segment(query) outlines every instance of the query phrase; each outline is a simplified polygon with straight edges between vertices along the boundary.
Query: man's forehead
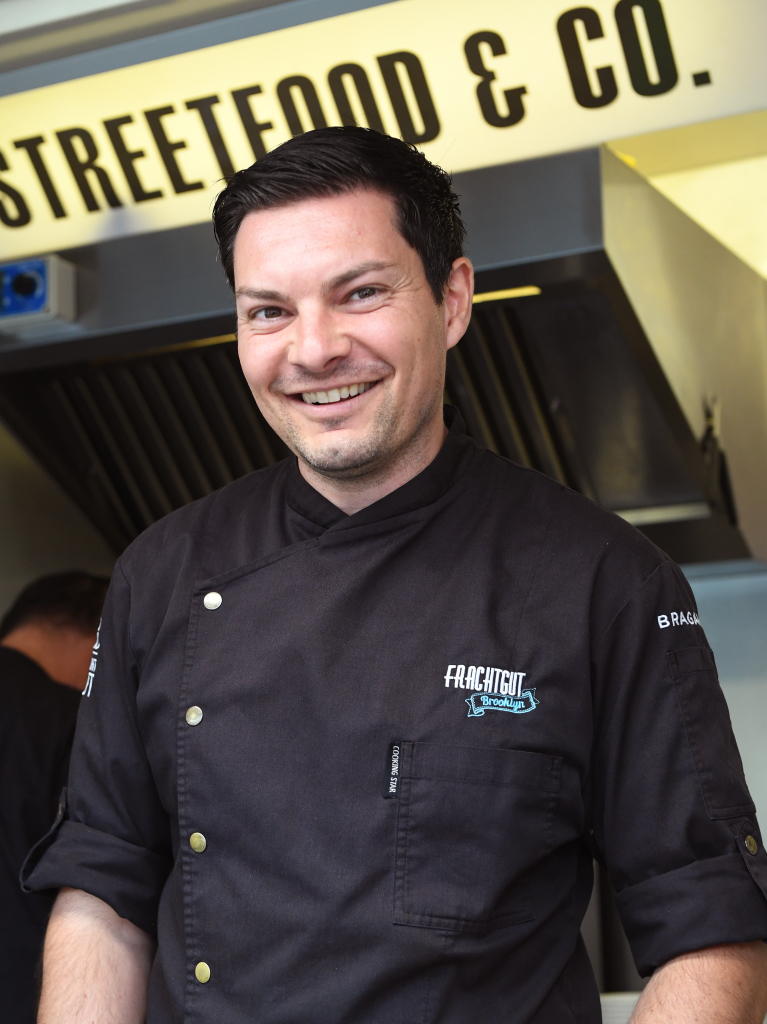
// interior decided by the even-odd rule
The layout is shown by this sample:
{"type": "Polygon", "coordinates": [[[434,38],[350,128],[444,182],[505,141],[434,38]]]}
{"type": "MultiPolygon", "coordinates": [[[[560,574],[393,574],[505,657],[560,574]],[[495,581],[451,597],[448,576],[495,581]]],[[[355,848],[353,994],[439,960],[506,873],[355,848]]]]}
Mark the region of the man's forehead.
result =
{"type": "Polygon", "coordinates": [[[402,236],[395,221],[396,213],[391,197],[371,189],[327,197],[313,198],[249,213],[243,220],[235,240],[234,255],[236,294],[245,294],[253,287],[271,287],[262,277],[276,278],[310,269],[321,277],[323,291],[331,291],[348,281],[369,271],[389,271],[410,263],[414,252],[402,236]]]}
{"type": "Polygon", "coordinates": [[[235,251],[245,243],[258,245],[259,238],[268,238],[270,243],[288,233],[297,234],[304,237],[310,234],[340,234],[349,239],[369,237],[371,229],[379,228],[376,233],[399,235],[395,205],[392,197],[377,190],[364,189],[336,194],[329,196],[309,197],[247,213],[241,223],[235,239],[235,251]]]}

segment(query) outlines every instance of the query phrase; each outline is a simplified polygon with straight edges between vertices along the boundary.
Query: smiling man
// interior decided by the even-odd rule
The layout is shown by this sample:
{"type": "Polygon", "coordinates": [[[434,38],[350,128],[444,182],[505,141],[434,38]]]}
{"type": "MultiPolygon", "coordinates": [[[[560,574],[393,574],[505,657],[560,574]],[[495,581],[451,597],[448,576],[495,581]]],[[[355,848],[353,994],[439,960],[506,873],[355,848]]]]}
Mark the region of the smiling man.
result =
{"type": "Polygon", "coordinates": [[[463,228],[449,178],[407,144],[357,127],[307,132],[235,175],[217,201],[214,217],[223,266],[236,295],[241,363],[260,410],[295,455],[179,511],[149,529],[120,559],[107,600],[95,673],[81,709],[67,797],[51,832],[29,857],[25,875],[29,889],[61,888],[46,939],[41,1024],[181,1024],[496,1024],[598,1024],[599,997],[579,930],[591,893],[593,856],[607,864],[639,969],[652,976],[635,1016],[645,1024],[757,1024],[767,1007],[767,861],[710,654],[685,578],[668,559],[625,522],[554,482],[476,447],[453,410],[442,406],[446,351],[463,336],[471,313],[472,269],[462,250],[463,228]]]}
{"type": "MultiPolygon", "coordinates": [[[[238,338],[243,371],[268,422],[298,456],[301,475],[323,496],[350,515],[407,482],[431,462],[443,444],[446,431],[442,416],[445,352],[462,337],[470,316],[473,278],[470,262],[461,255],[460,221],[452,224],[453,204],[447,180],[435,179],[442,187],[444,227],[455,236],[428,281],[419,252],[406,240],[397,222],[390,193],[365,188],[246,213],[237,231],[233,259],[238,315],[238,338]]],[[[226,195],[220,201],[220,219],[232,215],[226,195]]]]}

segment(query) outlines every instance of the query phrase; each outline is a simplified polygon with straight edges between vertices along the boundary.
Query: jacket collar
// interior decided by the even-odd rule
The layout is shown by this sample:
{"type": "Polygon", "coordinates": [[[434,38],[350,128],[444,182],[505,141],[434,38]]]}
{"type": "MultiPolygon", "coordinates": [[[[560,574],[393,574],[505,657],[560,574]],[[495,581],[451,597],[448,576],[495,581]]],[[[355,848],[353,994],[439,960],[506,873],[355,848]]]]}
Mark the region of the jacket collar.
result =
{"type": "Polygon", "coordinates": [[[285,489],[287,503],[295,512],[324,529],[354,527],[383,520],[425,507],[442,497],[463,473],[478,449],[474,441],[467,436],[462,418],[454,407],[445,405],[444,418],[448,431],[444,444],[435,458],[422,472],[399,488],[358,512],[349,516],[318,492],[301,476],[296,457],[290,458],[286,476],[285,489]]]}

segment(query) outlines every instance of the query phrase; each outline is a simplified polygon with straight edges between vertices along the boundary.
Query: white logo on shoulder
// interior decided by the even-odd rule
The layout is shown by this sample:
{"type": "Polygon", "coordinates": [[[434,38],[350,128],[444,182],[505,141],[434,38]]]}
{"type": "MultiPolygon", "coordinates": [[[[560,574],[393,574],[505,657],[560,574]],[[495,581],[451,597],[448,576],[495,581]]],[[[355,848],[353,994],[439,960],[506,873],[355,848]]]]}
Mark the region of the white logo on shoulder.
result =
{"type": "Polygon", "coordinates": [[[661,629],[667,628],[672,626],[687,625],[695,625],[700,626],[700,621],[697,613],[691,612],[680,611],[658,616],[658,624],[661,629]]]}
{"type": "Polygon", "coordinates": [[[93,649],[85,688],[82,692],[82,695],[88,697],[91,695],[93,681],[95,674],[100,646],[100,631],[102,623],[100,619],[96,639],[93,649]]]}

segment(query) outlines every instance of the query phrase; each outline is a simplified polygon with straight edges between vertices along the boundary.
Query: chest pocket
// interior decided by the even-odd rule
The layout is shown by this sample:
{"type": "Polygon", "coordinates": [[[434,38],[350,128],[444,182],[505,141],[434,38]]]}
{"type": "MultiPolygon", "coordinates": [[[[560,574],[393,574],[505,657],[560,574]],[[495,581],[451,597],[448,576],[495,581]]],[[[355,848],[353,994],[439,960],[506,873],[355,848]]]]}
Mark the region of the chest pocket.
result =
{"type": "Polygon", "coordinates": [[[535,919],[523,874],[551,851],[553,844],[552,819],[559,795],[562,758],[527,751],[403,742],[396,840],[393,923],[456,932],[478,933],[535,919]]]}

